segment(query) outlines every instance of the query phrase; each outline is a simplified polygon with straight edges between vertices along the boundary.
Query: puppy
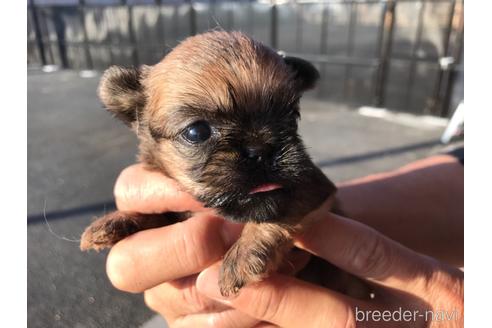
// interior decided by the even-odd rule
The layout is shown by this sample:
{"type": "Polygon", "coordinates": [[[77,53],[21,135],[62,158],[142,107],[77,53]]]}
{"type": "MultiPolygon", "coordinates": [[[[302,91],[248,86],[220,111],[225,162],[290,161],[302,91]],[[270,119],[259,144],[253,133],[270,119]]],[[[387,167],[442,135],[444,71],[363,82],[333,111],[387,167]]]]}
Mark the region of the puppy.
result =
{"type": "MultiPolygon", "coordinates": [[[[189,37],[153,67],[125,68],[113,66],[104,73],[98,91],[100,99],[107,109],[135,131],[139,139],[139,159],[149,167],[175,179],[183,189],[227,219],[245,224],[241,236],[224,257],[219,280],[222,295],[236,294],[245,285],[265,278],[271,270],[276,270],[286,252],[292,248],[292,235],[302,229],[304,216],[334,195],[336,189],[333,183],[312,163],[298,134],[299,102],[303,92],[313,87],[320,76],[315,67],[305,60],[280,55],[270,48],[239,32],[214,32],[189,37]]],[[[132,233],[169,224],[189,215],[185,213],[167,213],[155,215],[116,211],[93,222],[82,235],[81,250],[108,248],[132,233]]]]}

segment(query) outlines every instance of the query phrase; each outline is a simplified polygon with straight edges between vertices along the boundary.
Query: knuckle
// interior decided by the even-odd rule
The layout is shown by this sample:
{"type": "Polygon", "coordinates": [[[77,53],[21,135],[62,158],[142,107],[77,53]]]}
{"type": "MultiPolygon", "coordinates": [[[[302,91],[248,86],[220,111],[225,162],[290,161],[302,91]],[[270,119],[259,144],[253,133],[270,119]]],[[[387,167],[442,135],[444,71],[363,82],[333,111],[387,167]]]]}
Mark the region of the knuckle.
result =
{"type": "Polygon", "coordinates": [[[374,278],[382,276],[386,273],[390,266],[391,258],[391,247],[379,233],[374,232],[368,235],[364,242],[356,243],[349,251],[349,255],[352,260],[351,263],[355,272],[365,276],[374,278]]]}
{"type": "Polygon", "coordinates": [[[132,256],[124,252],[119,249],[118,245],[115,245],[111,250],[107,258],[106,265],[106,271],[109,279],[115,288],[119,289],[123,291],[134,293],[143,292],[138,287],[135,277],[136,277],[135,262],[132,256]]]}
{"type": "Polygon", "coordinates": [[[207,310],[209,306],[210,301],[208,301],[203,297],[199,293],[195,285],[196,276],[191,276],[186,278],[182,279],[180,290],[180,302],[183,304],[193,312],[199,312],[207,310]]]}
{"type": "Polygon", "coordinates": [[[195,221],[192,223],[197,223],[193,229],[190,229],[186,223],[178,223],[179,227],[179,235],[177,248],[175,248],[178,253],[176,257],[180,262],[179,264],[184,268],[192,269],[194,271],[201,270],[209,265],[223,254],[223,247],[219,247],[217,246],[219,238],[216,237],[218,232],[216,230],[212,225],[202,223],[202,222],[195,221]]]}
{"type": "Polygon", "coordinates": [[[186,228],[186,223],[180,222],[176,224],[176,228],[178,228],[177,237],[173,249],[175,253],[175,257],[178,266],[182,269],[194,270],[198,267],[200,263],[195,263],[201,260],[200,252],[200,245],[196,242],[196,238],[193,236],[193,232],[186,228]]]}

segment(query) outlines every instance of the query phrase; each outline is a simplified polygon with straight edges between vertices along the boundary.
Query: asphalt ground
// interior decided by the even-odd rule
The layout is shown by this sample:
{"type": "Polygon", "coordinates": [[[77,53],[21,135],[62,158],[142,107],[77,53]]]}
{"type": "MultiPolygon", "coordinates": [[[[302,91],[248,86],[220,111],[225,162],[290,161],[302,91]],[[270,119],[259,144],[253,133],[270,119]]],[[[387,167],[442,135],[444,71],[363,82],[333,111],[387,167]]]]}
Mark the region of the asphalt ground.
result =
{"type": "MultiPolygon", "coordinates": [[[[138,327],[153,318],[154,313],[145,307],[142,295],[132,295],[118,291],[112,287],[105,273],[105,260],[107,253],[81,253],[76,241],[91,219],[114,208],[112,188],[119,171],[135,162],[136,139],[128,129],[103,110],[96,96],[96,90],[99,77],[83,78],[76,71],[61,71],[52,73],[30,70],[27,77],[28,91],[28,204],[27,232],[28,278],[28,327],[138,327]]],[[[361,115],[355,110],[311,100],[308,95],[302,103],[302,116],[300,131],[312,157],[329,177],[336,182],[395,168],[409,162],[429,155],[439,150],[438,140],[444,128],[437,126],[412,127],[397,121],[388,121],[361,115]]]]}

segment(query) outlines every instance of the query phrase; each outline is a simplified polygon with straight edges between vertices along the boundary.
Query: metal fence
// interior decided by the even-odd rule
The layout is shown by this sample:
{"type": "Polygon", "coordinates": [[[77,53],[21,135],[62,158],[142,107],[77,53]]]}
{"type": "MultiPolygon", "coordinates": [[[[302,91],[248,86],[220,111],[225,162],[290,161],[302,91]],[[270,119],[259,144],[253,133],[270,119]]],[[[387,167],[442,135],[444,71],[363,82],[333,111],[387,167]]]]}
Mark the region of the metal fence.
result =
{"type": "Polygon", "coordinates": [[[218,27],[228,30],[241,30],[275,48],[312,61],[320,70],[322,77],[314,95],[322,99],[356,105],[372,105],[421,114],[449,116],[463,96],[463,0],[370,0],[270,1],[126,0],[28,0],[28,65],[58,65],[65,68],[102,70],[111,64],[132,65],[156,63],[180,41],[188,36],[218,27]]]}

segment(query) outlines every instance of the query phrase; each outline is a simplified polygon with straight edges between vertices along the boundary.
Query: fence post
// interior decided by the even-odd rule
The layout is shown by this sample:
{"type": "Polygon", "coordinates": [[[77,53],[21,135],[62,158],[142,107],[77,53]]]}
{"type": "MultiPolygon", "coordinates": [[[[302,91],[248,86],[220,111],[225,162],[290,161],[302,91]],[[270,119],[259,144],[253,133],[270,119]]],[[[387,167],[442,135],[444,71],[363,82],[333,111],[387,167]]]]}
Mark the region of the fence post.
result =
{"type": "Polygon", "coordinates": [[[254,14],[253,1],[256,1],[254,0],[248,0],[248,15],[247,13],[248,20],[248,24],[247,22],[248,27],[247,28],[249,33],[252,35],[254,34],[254,14]]]}
{"type": "Polygon", "coordinates": [[[88,36],[85,21],[85,0],[79,0],[79,12],[80,18],[83,34],[83,45],[86,62],[87,69],[92,70],[94,69],[92,58],[90,52],[88,41],[88,36]]]}
{"type": "Polygon", "coordinates": [[[327,48],[328,28],[328,4],[324,2],[321,3],[322,7],[322,14],[321,23],[320,30],[321,28],[320,39],[320,54],[322,55],[326,55],[327,53],[327,48]]]}
{"type": "Polygon", "coordinates": [[[121,1],[122,5],[126,5],[128,14],[128,26],[129,40],[131,45],[132,61],[132,62],[135,67],[139,65],[138,53],[137,51],[136,42],[136,38],[134,33],[133,20],[133,5],[129,4],[127,0],[123,0],[121,1]]]}
{"type": "Polygon", "coordinates": [[[454,50],[451,56],[454,58],[454,62],[451,66],[446,80],[446,84],[442,98],[443,100],[441,116],[445,117],[449,114],[451,98],[452,91],[456,77],[456,67],[460,61],[461,53],[463,45],[464,31],[464,23],[463,4],[461,1],[461,14],[459,18],[457,35],[454,44],[454,50]]]}
{"type": "Polygon", "coordinates": [[[393,35],[394,27],[396,2],[394,0],[390,0],[385,4],[382,24],[381,39],[379,54],[379,61],[376,81],[375,86],[375,98],[374,102],[375,106],[380,107],[384,106],[385,100],[385,89],[388,72],[389,62],[392,46],[393,35]]]}
{"type": "Polygon", "coordinates": [[[271,26],[270,35],[271,47],[275,49],[277,49],[278,43],[278,17],[276,0],[271,0],[272,5],[271,10],[271,26]]]}
{"type": "Polygon", "coordinates": [[[417,21],[416,40],[412,46],[410,67],[409,70],[409,76],[408,80],[406,93],[405,98],[405,108],[410,112],[411,106],[411,102],[415,79],[415,72],[417,68],[417,51],[421,44],[422,37],[423,31],[424,15],[426,6],[426,2],[422,0],[418,2],[419,6],[419,11],[417,21]]]}
{"type": "Polygon", "coordinates": [[[352,68],[351,59],[353,55],[354,40],[355,28],[357,21],[357,2],[352,2],[346,6],[350,6],[349,22],[347,40],[347,50],[346,55],[348,59],[345,65],[344,84],[343,98],[344,96],[345,101],[350,101],[349,97],[353,91],[350,79],[352,68]]]}
{"type": "Polygon", "coordinates": [[[34,26],[36,42],[38,49],[40,55],[41,63],[43,66],[47,64],[44,46],[41,32],[39,24],[36,5],[35,6],[34,0],[29,0],[29,6],[31,9],[34,26]]]}
{"type": "MultiPolygon", "coordinates": [[[[428,102],[426,106],[425,111],[431,113],[439,113],[440,116],[442,112],[442,99],[441,101],[440,96],[444,75],[445,73],[440,64],[438,64],[438,72],[432,95],[428,102]]],[[[453,21],[456,4],[456,0],[453,0],[451,4],[447,25],[446,31],[443,40],[443,48],[442,57],[448,56],[449,52],[449,47],[452,30],[453,21]]]]}
{"type": "Polygon", "coordinates": [[[157,8],[158,12],[157,29],[157,34],[159,45],[162,41],[163,44],[165,44],[165,40],[164,25],[162,15],[162,1],[160,0],[155,0],[155,4],[157,8]]]}
{"type": "Polygon", "coordinates": [[[193,0],[188,0],[190,8],[190,34],[191,36],[195,35],[197,31],[196,20],[196,14],[195,9],[193,4],[193,0]]]}
{"type": "Polygon", "coordinates": [[[294,0],[294,2],[296,10],[296,22],[295,43],[295,48],[297,53],[301,53],[302,51],[303,29],[303,21],[304,17],[303,10],[304,8],[302,4],[301,4],[296,0],[294,0]]]}

